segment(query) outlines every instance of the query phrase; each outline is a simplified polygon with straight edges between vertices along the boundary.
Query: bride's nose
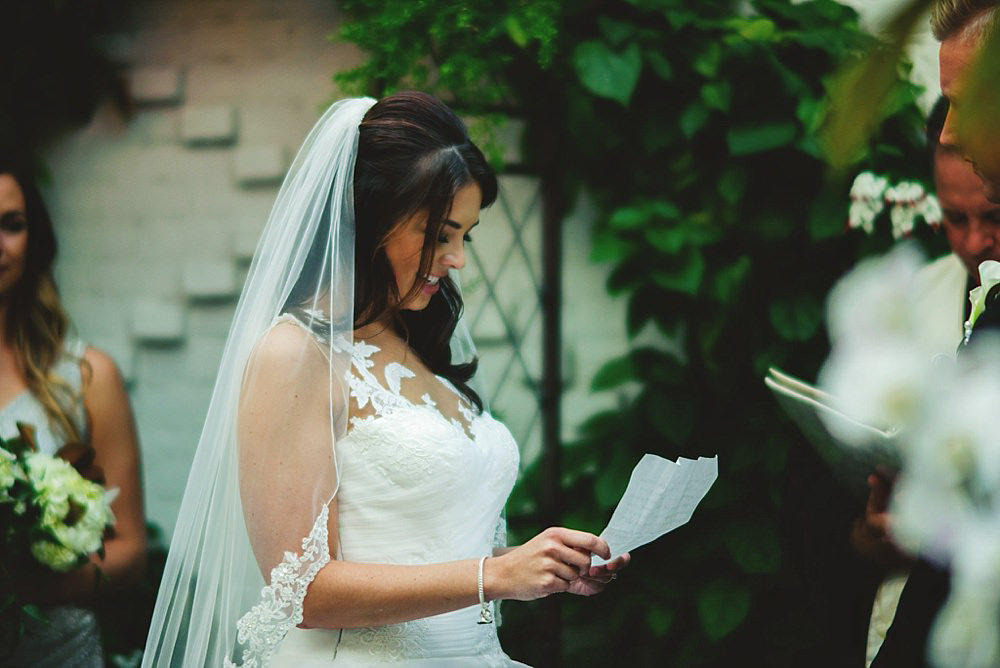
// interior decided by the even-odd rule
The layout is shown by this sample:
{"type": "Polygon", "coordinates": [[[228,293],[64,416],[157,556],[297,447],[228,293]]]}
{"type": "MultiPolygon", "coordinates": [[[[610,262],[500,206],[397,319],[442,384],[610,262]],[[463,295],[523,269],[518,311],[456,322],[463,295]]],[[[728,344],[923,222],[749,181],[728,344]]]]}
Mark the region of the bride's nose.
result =
{"type": "Polygon", "coordinates": [[[461,270],[465,265],[465,252],[464,248],[459,248],[457,249],[449,250],[442,255],[440,260],[443,265],[450,269],[461,270]]]}

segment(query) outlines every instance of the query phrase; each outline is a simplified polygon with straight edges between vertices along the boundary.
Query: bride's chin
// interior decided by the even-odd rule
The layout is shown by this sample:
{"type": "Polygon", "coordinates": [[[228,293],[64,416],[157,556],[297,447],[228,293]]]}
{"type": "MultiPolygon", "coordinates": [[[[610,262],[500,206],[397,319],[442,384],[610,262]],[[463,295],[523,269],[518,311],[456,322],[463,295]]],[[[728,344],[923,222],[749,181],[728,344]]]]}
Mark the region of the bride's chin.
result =
{"type": "Polygon", "coordinates": [[[422,294],[409,300],[403,304],[401,310],[420,311],[426,309],[430,301],[430,297],[422,294]]]}

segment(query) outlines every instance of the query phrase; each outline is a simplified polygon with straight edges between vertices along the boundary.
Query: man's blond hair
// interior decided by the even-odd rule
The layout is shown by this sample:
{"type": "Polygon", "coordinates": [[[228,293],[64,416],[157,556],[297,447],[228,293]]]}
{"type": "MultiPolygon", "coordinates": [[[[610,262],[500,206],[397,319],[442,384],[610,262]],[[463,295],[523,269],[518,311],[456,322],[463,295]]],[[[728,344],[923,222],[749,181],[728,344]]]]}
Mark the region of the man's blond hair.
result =
{"type": "Polygon", "coordinates": [[[931,18],[932,32],[939,41],[943,41],[961,32],[965,32],[972,36],[982,37],[996,35],[1000,30],[1000,0],[938,0],[932,5],[931,18]]]}

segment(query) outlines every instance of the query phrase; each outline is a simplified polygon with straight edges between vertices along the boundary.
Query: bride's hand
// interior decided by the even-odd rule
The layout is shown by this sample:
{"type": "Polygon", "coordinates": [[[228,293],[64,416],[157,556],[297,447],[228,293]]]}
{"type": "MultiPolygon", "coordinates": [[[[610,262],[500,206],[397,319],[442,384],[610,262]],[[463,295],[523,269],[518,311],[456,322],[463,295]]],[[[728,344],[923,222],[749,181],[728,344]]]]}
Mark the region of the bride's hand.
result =
{"type": "Polygon", "coordinates": [[[594,595],[603,591],[607,584],[617,577],[617,573],[628,566],[630,562],[630,554],[626,552],[620,556],[600,566],[591,566],[588,574],[573,582],[567,590],[570,593],[586,596],[594,595]]]}
{"type": "Polygon", "coordinates": [[[578,584],[583,576],[590,576],[590,554],[595,553],[606,559],[611,556],[607,543],[602,539],[590,533],[564,528],[548,528],[524,544],[486,562],[484,566],[485,594],[492,599],[533,600],[554,593],[579,589],[581,593],[590,588],[591,584],[578,584]]]}

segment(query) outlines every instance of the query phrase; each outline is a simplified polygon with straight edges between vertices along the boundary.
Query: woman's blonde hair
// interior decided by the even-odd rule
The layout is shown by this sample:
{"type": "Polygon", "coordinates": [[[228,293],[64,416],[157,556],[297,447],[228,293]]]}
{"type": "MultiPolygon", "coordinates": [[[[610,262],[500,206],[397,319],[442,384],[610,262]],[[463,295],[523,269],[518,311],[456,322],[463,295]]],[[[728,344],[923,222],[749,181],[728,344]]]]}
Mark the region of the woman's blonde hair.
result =
{"type": "MultiPolygon", "coordinates": [[[[54,432],[61,435],[69,442],[80,442],[84,437],[72,416],[72,409],[81,399],[80,393],[54,372],[54,367],[64,354],[63,344],[70,325],[51,272],[57,247],[51,220],[37,187],[25,171],[0,165],[0,173],[12,176],[20,188],[25,201],[28,232],[27,255],[23,274],[8,298],[7,313],[4,335],[14,348],[16,359],[25,376],[29,391],[43,406],[54,432]]],[[[85,372],[89,367],[80,359],[85,372]]]]}
{"type": "Polygon", "coordinates": [[[931,18],[931,26],[933,34],[939,41],[943,41],[951,37],[968,26],[975,26],[981,36],[991,35],[1000,29],[1000,3],[996,0],[938,0],[932,5],[931,18]]]}

